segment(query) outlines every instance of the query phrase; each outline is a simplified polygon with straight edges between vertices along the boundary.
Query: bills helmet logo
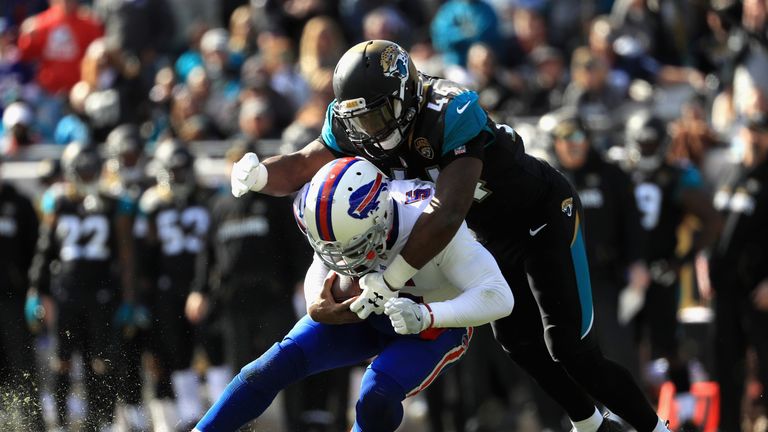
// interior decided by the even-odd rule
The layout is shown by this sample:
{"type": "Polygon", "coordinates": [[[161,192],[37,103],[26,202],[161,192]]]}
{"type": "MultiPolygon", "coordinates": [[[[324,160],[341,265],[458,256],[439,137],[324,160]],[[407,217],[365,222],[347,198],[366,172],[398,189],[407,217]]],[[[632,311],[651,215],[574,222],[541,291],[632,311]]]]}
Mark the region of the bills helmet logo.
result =
{"type": "Polygon", "coordinates": [[[407,53],[402,48],[390,45],[382,51],[380,63],[382,67],[384,75],[390,77],[394,77],[403,80],[408,78],[408,63],[409,59],[407,53]]]}
{"type": "Polygon", "coordinates": [[[352,217],[358,219],[365,219],[373,212],[378,209],[380,202],[379,197],[382,191],[387,190],[388,185],[380,172],[376,179],[360,187],[351,194],[349,200],[349,207],[348,214],[352,217]]]}

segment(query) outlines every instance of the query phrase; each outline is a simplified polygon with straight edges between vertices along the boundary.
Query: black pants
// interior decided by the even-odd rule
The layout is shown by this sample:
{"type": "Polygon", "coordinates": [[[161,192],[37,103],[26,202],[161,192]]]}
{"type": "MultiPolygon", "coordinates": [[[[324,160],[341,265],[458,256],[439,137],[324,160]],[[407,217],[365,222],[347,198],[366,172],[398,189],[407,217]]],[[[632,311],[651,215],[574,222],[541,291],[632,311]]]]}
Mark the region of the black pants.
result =
{"type": "Polygon", "coordinates": [[[81,292],[57,296],[57,306],[58,364],[56,370],[56,386],[54,394],[59,422],[64,426],[67,422],[67,400],[71,387],[70,375],[72,354],[77,351],[82,355],[87,405],[86,430],[98,430],[99,425],[107,424],[112,422],[117,394],[116,369],[119,338],[111,324],[116,310],[117,292],[109,288],[102,288],[89,293],[81,292]]]}
{"type": "Polygon", "coordinates": [[[608,274],[595,274],[599,272],[592,272],[591,276],[595,317],[594,331],[602,351],[607,358],[615,361],[630,371],[635,379],[640,379],[639,359],[635,341],[634,321],[624,325],[618,322],[618,297],[625,284],[608,274]]]}
{"type": "Polygon", "coordinates": [[[527,212],[522,226],[505,238],[490,239],[487,246],[496,258],[508,283],[512,287],[516,302],[514,311],[510,316],[495,322],[493,326],[497,339],[514,360],[530,374],[546,392],[566,410],[571,419],[582,420],[594,411],[589,395],[626,420],[640,432],[652,431],[658,420],[656,414],[639,387],[626,369],[604,357],[600,350],[592,329],[594,314],[588,266],[581,223],[581,206],[575,191],[564,178],[553,179],[553,187],[545,201],[527,212]]]}
{"type": "Polygon", "coordinates": [[[24,304],[24,297],[0,300],[0,393],[14,396],[4,397],[0,404],[0,425],[13,426],[5,416],[12,414],[14,410],[18,409],[25,427],[31,430],[44,430],[44,426],[38,388],[37,374],[35,369],[34,346],[33,339],[26,325],[23,314],[24,304]]]}
{"type": "MultiPolygon", "coordinates": [[[[715,304],[715,316],[716,376],[720,387],[721,397],[720,432],[736,432],[741,430],[741,404],[744,393],[745,371],[745,358],[747,346],[752,346],[757,354],[758,377],[764,389],[768,389],[768,312],[760,311],[754,307],[749,297],[738,284],[712,279],[713,285],[717,290],[715,304]]],[[[768,398],[761,397],[762,404],[768,411],[768,398]]]]}

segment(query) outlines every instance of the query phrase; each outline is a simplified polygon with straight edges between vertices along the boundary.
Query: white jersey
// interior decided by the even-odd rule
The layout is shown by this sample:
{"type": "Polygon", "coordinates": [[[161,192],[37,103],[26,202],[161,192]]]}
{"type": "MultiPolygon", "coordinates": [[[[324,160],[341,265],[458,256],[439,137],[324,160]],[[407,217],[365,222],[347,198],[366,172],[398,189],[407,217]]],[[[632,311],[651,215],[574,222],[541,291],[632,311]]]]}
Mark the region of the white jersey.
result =
{"type": "MultiPolygon", "coordinates": [[[[457,233],[446,247],[415,274],[400,291],[421,298],[433,310],[435,327],[459,327],[483,324],[510,314],[514,303],[512,293],[492,255],[475,239],[464,222],[457,233]]],[[[434,195],[434,184],[418,180],[390,180],[390,196],[395,204],[395,213],[389,242],[391,246],[386,253],[387,259],[379,265],[378,271],[384,271],[405,245],[419,216],[430,209],[429,205],[434,195]],[[393,245],[391,236],[395,236],[393,245]]],[[[308,305],[312,304],[322,290],[323,282],[329,270],[316,255],[305,280],[305,294],[308,305]]]]}

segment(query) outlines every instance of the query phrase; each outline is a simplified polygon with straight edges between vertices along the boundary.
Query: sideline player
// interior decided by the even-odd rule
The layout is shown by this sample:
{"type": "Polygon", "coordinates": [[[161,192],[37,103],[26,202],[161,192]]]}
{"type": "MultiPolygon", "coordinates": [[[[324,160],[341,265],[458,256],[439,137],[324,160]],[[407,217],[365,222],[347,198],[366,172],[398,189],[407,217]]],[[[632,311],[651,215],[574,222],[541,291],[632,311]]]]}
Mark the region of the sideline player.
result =
{"type": "Polygon", "coordinates": [[[475,241],[464,224],[448,245],[408,281],[398,297],[381,304],[387,315],[372,315],[363,321],[347,307],[355,298],[337,304],[329,291],[335,273],[357,277],[389,266],[410,236],[415,222],[433,198],[433,185],[419,181],[391,181],[372,164],[360,158],[342,158],[326,164],[298,195],[294,207],[297,220],[315,252],[314,260],[307,273],[305,284],[308,315],[301,319],[281,342],[244,368],[197,426],[196,431],[232,431],[264,412],[280,389],[291,383],[321,371],[359,363],[377,355],[364,374],[353,431],[393,431],[400,425],[403,415],[402,400],[423,390],[448,366],[463,356],[472,337],[473,327],[509,315],[514,303],[512,294],[492,255],[475,241]]]}
{"type": "Polygon", "coordinates": [[[234,166],[232,177],[233,194],[239,196],[250,190],[281,196],[296,191],[324,164],[338,156],[361,155],[395,178],[422,178],[436,181],[435,199],[417,221],[412,238],[385,272],[370,273],[360,282],[364,293],[350,307],[362,317],[383,311],[379,301],[373,309],[368,302],[378,296],[392,298],[419,269],[447,245],[465,218],[496,258],[518,301],[519,308],[508,318],[494,323],[497,338],[513,359],[536,379],[541,387],[566,410],[570,418],[586,422],[588,429],[603,423],[590,398],[584,394],[584,390],[642,432],[667,430],[627,370],[603,356],[591,331],[593,319],[590,281],[581,226],[581,206],[577,195],[566,179],[549,165],[526,154],[520,138],[511,127],[494,123],[478,104],[477,94],[445,80],[418,73],[407,53],[394,42],[376,40],[359,43],[344,54],[334,70],[333,86],[336,99],[330,103],[321,136],[299,151],[260,162],[255,154],[248,154],[234,166]],[[537,327],[530,327],[533,318],[544,320],[544,338],[537,327]],[[524,288],[529,278],[536,299],[524,288]]]}

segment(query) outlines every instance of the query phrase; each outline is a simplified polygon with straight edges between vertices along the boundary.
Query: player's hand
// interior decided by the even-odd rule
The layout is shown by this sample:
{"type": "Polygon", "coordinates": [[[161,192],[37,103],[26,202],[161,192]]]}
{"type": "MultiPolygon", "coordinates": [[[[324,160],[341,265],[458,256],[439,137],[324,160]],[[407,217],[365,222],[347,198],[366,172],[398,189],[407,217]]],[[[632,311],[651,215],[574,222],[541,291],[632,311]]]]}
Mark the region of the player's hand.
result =
{"type": "Polygon", "coordinates": [[[32,333],[37,334],[46,326],[50,327],[53,323],[55,318],[55,305],[52,299],[48,296],[40,296],[35,293],[30,293],[27,297],[24,310],[27,324],[32,333]]]}
{"type": "Polygon", "coordinates": [[[350,310],[355,313],[362,319],[366,319],[371,313],[380,314],[384,313],[384,304],[391,298],[397,297],[398,292],[391,289],[385,281],[382,273],[368,273],[359,280],[359,284],[362,292],[354,302],[350,306],[350,310]]]}
{"type": "Polygon", "coordinates": [[[187,298],[185,306],[185,314],[188,320],[193,324],[198,324],[201,322],[208,312],[209,306],[209,302],[207,296],[199,292],[191,292],[187,298]]]}
{"type": "Polygon", "coordinates": [[[357,315],[350,310],[350,306],[357,297],[353,297],[340,303],[336,302],[332,295],[331,288],[334,280],[337,276],[335,272],[329,272],[329,275],[325,278],[320,296],[308,307],[308,313],[313,320],[320,323],[333,325],[353,323],[363,321],[357,315]]]}
{"type": "Polygon", "coordinates": [[[233,164],[231,175],[231,184],[232,194],[236,197],[240,197],[250,190],[255,191],[261,190],[267,184],[267,169],[260,161],[258,157],[255,153],[249,152],[244,155],[239,161],[233,164]]]}
{"type": "Polygon", "coordinates": [[[416,334],[420,333],[428,328],[432,325],[432,319],[428,308],[424,305],[419,304],[407,298],[398,298],[390,298],[385,304],[385,313],[389,318],[396,333],[404,335],[407,334],[416,334]]]}
{"type": "Polygon", "coordinates": [[[752,299],[755,306],[758,310],[764,311],[768,311],[768,279],[761,281],[755,289],[752,294],[752,299]]]}

